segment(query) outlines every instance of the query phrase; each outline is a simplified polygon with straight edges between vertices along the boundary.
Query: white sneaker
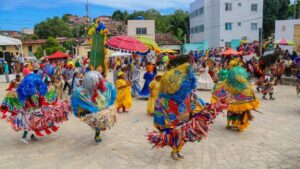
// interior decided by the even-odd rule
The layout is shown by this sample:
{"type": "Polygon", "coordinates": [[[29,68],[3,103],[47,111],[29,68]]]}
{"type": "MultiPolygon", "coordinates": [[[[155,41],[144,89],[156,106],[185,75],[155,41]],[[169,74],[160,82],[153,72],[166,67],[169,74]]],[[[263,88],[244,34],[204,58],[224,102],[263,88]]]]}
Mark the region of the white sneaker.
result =
{"type": "Polygon", "coordinates": [[[29,143],[25,138],[21,138],[20,141],[25,144],[29,144],[29,143]]]}

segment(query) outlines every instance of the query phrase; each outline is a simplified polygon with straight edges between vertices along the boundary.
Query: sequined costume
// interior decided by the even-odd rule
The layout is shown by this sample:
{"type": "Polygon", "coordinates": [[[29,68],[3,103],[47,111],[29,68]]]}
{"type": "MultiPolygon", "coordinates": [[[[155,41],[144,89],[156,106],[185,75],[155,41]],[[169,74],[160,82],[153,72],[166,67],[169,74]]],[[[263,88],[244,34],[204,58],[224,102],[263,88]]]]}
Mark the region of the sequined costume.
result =
{"type": "Polygon", "coordinates": [[[58,125],[63,122],[68,120],[68,113],[72,110],[68,101],[58,101],[55,89],[49,89],[40,76],[35,74],[28,74],[22,81],[16,90],[12,90],[7,93],[2,103],[1,108],[1,112],[2,118],[8,121],[12,128],[16,131],[20,131],[20,130],[33,132],[36,136],[42,136],[50,134],[58,130],[58,125]]]}
{"type": "Polygon", "coordinates": [[[186,142],[193,142],[201,140],[208,135],[209,125],[217,115],[217,112],[213,105],[207,105],[192,92],[196,87],[196,83],[197,81],[193,73],[191,65],[185,62],[180,64],[182,58],[183,62],[185,57],[181,56],[170,61],[170,65],[175,65],[168,70],[162,77],[160,81],[160,92],[158,100],[156,101],[154,115],[154,125],[159,131],[153,131],[148,133],[148,140],[154,147],[159,148],[169,146],[172,148],[171,157],[176,160],[182,157],[179,153],[186,142]]]}
{"type": "Polygon", "coordinates": [[[212,96],[211,102],[217,101],[221,101],[228,104],[229,106],[227,109],[227,128],[237,129],[237,130],[241,131],[249,127],[249,122],[252,118],[250,111],[255,110],[259,107],[260,103],[259,99],[255,95],[253,90],[253,86],[249,83],[248,78],[249,76],[245,69],[239,66],[237,66],[229,70],[227,79],[223,81],[218,82],[213,93],[213,98],[212,96]]]}
{"type": "Polygon", "coordinates": [[[116,110],[113,105],[115,98],[116,93],[113,85],[103,80],[101,74],[95,71],[89,71],[85,76],[83,80],[83,85],[73,92],[71,99],[71,103],[73,110],[75,116],[79,118],[84,122],[88,124],[90,127],[96,131],[95,138],[96,143],[101,141],[100,135],[100,131],[104,130],[109,129],[113,126],[116,121],[116,110]]]}

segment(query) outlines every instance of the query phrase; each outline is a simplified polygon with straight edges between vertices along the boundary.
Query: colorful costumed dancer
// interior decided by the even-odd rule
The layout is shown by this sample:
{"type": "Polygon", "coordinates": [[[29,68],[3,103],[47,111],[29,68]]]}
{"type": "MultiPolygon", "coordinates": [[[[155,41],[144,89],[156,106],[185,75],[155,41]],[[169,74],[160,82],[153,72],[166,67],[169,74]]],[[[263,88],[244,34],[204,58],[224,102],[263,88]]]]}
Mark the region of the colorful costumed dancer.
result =
{"type": "Polygon", "coordinates": [[[227,128],[233,129],[235,130],[242,131],[248,127],[249,126],[249,122],[248,121],[253,119],[253,117],[250,113],[251,110],[255,110],[259,107],[260,103],[259,99],[255,96],[253,89],[253,86],[249,83],[248,78],[249,80],[249,75],[247,71],[243,68],[239,66],[235,67],[229,71],[227,81],[226,79],[225,89],[230,95],[230,99],[227,116],[227,128]]]}
{"type": "MultiPolygon", "coordinates": [[[[16,90],[10,90],[5,97],[1,107],[2,118],[7,120],[15,131],[23,130],[24,132],[21,141],[28,144],[26,138],[29,131],[34,133],[37,136],[42,136],[46,134],[50,134],[58,130],[58,124],[68,120],[68,113],[71,109],[69,102],[65,101],[57,101],[57,95],[50,90],[48,90],[47,86],[39,75],[30,73],[26,76],[19,85],[16,90]]],[[[32,133],[31,138],[36,139],[32,133]]]]}
{"type": "Polygon", "coordinates": [[[267,100],[266,95],[270,94],[269,95],[269,99],[271,100],[275,100],[275,98],[273,96],[274,92],[275,78],[271,73],[269,70],[265,73],[265,74],[264,78],[263,78],[261,83],[259,87],[262,90],[260,90],[263,95],[263,99],[267,100]]]}
{"type": "Polygon", "coordinates": [[[218,80],[213,89],[213,90],[211,98],[211,103],[214,104],[215,104],[219,102],[226,104],[229,102],[229,93],[225,90],[225,86],[226,82],[225,81],[227,80],[228,76],[228,70],[226,69],[221,69],[218,74],[218,80]]]}
{"type": "Polygon", "coordinates": [[[140,67],[138,63],[139,62],[135,62],[133,66],[133,69],[131,70],[132,74],[131,78],[133,79],[131,79],[132,85],[132,96],[138,96],[141,90],[140,83],[139,85],[140,77],[140,67]]]}
{"type": "Polygon", "coordinates": [[[154,147],[159,148],[167,146],[172,147],[171,158],[177,160],[184,158],[180,153],[183,147],[186,142],[193,142],[202,140],[208,133],[209,128],[208,126],[216,116],[219,110],[214,111],[213,105],[207,105],[192,92],[196,87],[196,83],[197,81],[193,73],[192,67],[189,63],[189,56],[179,56],[172,60],[171,60],[168,66],[168,70],[162,77],[160,83],[160,95],[155,105],[154,120],[154,126],[160,131],[153,131],[148,133],[148,140],[154,147]]]}
{"type": "Polygon", "coordinates": [[[149,115],[153,115],[154,111],[155,103],[158,98],[160,90],[160,80],[162,76],[163,75],[157,75],[154,79],[149,85],[150,92],[150,96],[147,103],[147,112],[149,115]]]}
{"type": "Polygon", "coordinates": [[[115,98],[115,94],[114,87],[103,80],[101,74],[96,71],[89,71],[85,76],[83,80],[83,85],[73,92],[71,99],[71,103],[73,110],[75,116],[79,118],[84,122],[88,124],[91,128],[95,130],[95,136],[94,138],[96,143],[102,142],[100,135],[100,131],[104,130],[109,129],[113,126],[116,121],[116,110],[113,105],[115,98]]]}
{"type": "Polygon", "coordinates": [[[145,79],[145,82],[143,87],[139,95],[140,97],[147,98],[149,97],[149,85],[152,80],[153,80],[156,75],[157,72],[156,71],[154,67],[154,65],[150,64],[147,67],[147,72],[145,73],[143,78],[145,79]]]}
{"type": "Polygon", "coordinates": [[[131,86],[130,82],[126,81],[125,77],[123,72],[119,72],[118,75],[118,80],[116,82],[117,93],[117,97],[115,102],[115,106],[116,106],[118,113],[120,109],[123,109],[123,112],[127,112],[126,110],[127,108],[127,110],[131,108],[132,104],[131,86]]]}

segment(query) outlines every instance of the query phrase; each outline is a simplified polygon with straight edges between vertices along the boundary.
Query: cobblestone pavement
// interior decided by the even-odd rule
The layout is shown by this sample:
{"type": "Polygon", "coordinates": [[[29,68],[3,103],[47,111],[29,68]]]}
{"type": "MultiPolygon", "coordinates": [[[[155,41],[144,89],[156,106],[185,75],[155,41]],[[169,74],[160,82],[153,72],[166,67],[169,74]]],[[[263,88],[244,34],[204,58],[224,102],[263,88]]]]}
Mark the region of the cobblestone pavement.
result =
{"type": "MultiPolygon", "coordinates": [[[[183,152],[185,159],[181,161],[174,161],[170,159],[170,149],[166,149],[152,150],[146,139],[146,129],[153,129],[152,124],[152,117],[148,116],[145,111],[146,107],[146,101],[142,100],[134,99],[134,105],[130,114],[118,114],[118,122],[112,130],[102,133],[103,138],[103,142],[97,145],[93,141],[94,132],[84,123],[73,117],[67,122],[62,125],[57,133],[41,138],[36,142],[30,142],[29,146],[19,142],[22,133],[13,131],[4,120],[0,120],[0,168],[7,169],[78,169],[170,169],[213,169],[218,168],[223,169],[237,169],[286,168],[293,169],[300,168],[300,96],[296,96],[295,87],[285,86],[277,86],[276,101],[271,101],[267,100],[262,102],[261,110],[264,114],[254,113],[255,119],[250,126],[245,132],[239,133],[225,130],[226,118],[221,114],[212,126],[208,137],[200,143],[188,144],[184,147],[183,152]]],[[[210,92],[198,92],[199,96],[208,101],[210,96],[210,92]]],[[[6,84],[1,83],[0,86],[1,100],[2,100],[6,84]]]]}

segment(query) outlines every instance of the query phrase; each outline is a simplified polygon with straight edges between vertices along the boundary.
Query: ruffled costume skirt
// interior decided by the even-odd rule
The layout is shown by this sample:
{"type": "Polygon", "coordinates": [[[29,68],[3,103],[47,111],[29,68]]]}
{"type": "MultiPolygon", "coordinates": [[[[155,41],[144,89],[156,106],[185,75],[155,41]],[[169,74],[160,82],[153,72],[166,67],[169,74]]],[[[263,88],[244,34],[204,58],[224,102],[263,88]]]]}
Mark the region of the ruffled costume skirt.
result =
{"type": "Polygon", "coordinates": [[[15,104],[11,102],[14,98],[8,98],[6,97],[3,102],[1,108],[1,114],[2,118],[8,121],[13,130],[17,131],[24,130],[34,132],[36,136],[41,136],[48,135],[58,130],[58,125],[68,120],[68,114],[71,110],[70,103],[67,101],[59,101],[52,105],[45,105],[41,107],[35,108],[29,108],[21,107],[21,104],[17,103],[15,104]]]}

